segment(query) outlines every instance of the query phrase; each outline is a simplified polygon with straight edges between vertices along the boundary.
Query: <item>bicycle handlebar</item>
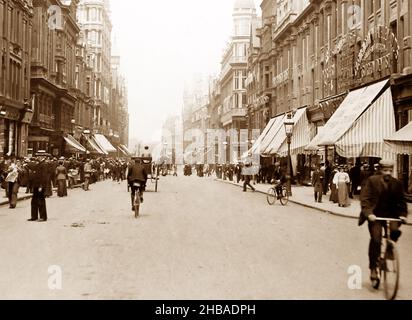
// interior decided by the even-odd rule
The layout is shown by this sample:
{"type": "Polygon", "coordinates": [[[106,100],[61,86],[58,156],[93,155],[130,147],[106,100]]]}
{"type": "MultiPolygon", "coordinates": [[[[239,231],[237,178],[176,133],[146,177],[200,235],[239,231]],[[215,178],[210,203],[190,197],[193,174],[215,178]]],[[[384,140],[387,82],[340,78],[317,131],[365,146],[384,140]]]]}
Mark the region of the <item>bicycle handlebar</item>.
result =
{"type": "Polygon", "coordinates": [[[404,221],[400,219],[390,218],[376,218],[376,221],[380,221],[393,222],[402,222],[404,221]]]}

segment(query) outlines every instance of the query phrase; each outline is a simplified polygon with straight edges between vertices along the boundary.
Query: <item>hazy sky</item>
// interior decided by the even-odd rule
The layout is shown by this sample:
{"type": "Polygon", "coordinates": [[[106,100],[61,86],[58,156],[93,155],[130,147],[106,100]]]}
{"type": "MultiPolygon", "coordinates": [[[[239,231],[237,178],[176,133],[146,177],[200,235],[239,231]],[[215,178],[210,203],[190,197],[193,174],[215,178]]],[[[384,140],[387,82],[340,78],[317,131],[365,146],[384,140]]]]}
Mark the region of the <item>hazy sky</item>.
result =
{"type": "MultiPolygon", "coordinates": [[[[115,46],[112,53],[121,55],[122,69],[128,84],[130,123],[130,138],[137,138],[147,143],[158,139],[161,126],[166,117],[171,114],[180,114],[182,107],[182,100],[184,82],[193,78],[193,74],[200,73],[206,75],[219,73],[222,52],[231,35],[232,27],[232,12],[234,0],[111,0],[113,30],[116,40],[115,46]]],[[[257,10],[261,1],[255,0],[257,10]]]]}

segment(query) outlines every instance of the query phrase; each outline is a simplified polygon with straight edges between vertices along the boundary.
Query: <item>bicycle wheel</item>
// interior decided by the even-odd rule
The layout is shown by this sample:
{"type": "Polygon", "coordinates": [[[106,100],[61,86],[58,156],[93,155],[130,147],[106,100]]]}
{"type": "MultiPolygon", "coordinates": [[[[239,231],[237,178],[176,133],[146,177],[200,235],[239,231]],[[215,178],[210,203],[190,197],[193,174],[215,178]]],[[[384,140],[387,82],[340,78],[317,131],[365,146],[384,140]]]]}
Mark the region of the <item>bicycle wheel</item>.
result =
{"type": "Polygon", "coordinates": [[[140,195],[137,189],[135,196],[134,204],[135,218],[138,218],[140,209],[140,195]]]}
{"type": "Polygon", "coordinates": [[[289,200],[289,196],[287,191],[284,187],[282,190],[281,198],[280,196],[280,201],[283,206],[286,206],[288,204],[289,200]]]}
{"type": "Polygon", "coordinates": [[[276,194],[276,190],[274,188],[270,188],[267,193],[267,201],[269,205],[273,205],[275,204],[277,195],[276,194]]]}
{"type": "Polygon", "coordinates": [[[399,256],[397,251],[395,245],[389,242],[386,249],[384,262],[383,269],[384,286],[385,296],[387,300],[394,300],[396,297],[399,285],[399,256]]]}

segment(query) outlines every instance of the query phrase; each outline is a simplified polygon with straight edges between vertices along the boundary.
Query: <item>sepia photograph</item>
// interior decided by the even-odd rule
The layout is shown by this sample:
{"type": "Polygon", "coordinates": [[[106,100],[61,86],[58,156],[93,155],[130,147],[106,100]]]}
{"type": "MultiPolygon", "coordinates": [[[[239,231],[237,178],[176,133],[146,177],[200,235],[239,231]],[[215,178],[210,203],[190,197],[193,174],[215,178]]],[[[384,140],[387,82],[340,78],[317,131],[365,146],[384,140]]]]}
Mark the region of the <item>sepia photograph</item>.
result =
{"type": "Polygon", "coordinates": [[[262,311],[259,301],[357,301],[412,300],[412,219],[408,214],[412,209],[412,0],[0,0],[0,300],[85,301],[159,301],[150,305],[148,319],[233,316],[250,318],[262,311]],[[197,307],[183,302],[198,301],[197,307]]]}

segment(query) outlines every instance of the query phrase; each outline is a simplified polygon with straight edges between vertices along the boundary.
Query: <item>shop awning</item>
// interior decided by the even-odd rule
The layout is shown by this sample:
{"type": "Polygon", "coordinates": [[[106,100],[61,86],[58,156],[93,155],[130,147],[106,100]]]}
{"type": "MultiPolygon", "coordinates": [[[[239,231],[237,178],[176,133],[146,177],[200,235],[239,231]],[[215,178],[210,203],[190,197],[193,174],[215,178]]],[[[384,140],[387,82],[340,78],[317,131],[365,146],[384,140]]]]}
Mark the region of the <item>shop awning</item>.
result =
{"type": "Polygon", "coordinates": [[[104,135],[100,134],[95,134],[94,137],[99,146],[106,152],[109,153],[117,152],[117,149],[113,147],[113,146],[104,135]]]}
{"type": "Polygon", "coordinates": [[[395,133],[385,140],[386,145],[396,154],[405,154],[412,155],[412,122],[410,122],[410,123],[400,130],[395,133]]]}
{"type": "MultiPolygon", "coordinates": [[[[314,135],[313,125],[310,124],[306,112],[308,108],[302,108],[297,111],[294,117],[294,123],[293,134],[291,142],[291,155],[295,155],[304,153],[306,147],[310,142],[314,135]]],[[[286,133],[284,129],[282,132],[283,137],[283,141],[280,147],[276,153],[282,156],[287,156],[288,152],[288,146],[287,142],[286,133]]]]}
{"type": "Polygon", "coordinates": [[[124,155],[128,157],[131,156],[131,152],[127,149],[127,147],[123,145],[119,145],[118,148],[124,155]]]}
{"type": "Polygon", "coordinates": [[[390,136],[396,132],[396,127],[394,110],[391,90],[389,87],[360,117],[335,145],[337,153],[341,156],[346,158],[367,157],[378,157],[387,159],[395,157],[392,151],[386,146],[384,141],[385,137],[390,136]]]}
{"type": "Polygon", "coordinates": [[[107,155],[108,153],[101,149],[94,139],[90,136],[84,135],[85,138],[89,145],[89,149],[90,153],[98,154],[103,155],[107,155]]]}
{"type": "Polygon", "coordinates": [[[326,124],[321,132],[319,132],[306,148],[306,150],[316,150],[320,147],[334,145],[352,128],[354,124],[368,108],[387,84],[389,80],[385,80],[367,87],[350,92],[339,107],[326,124]]]}
{"type": "Polygon", "coordinates": [[[242,155],[242,159],[246,159],[248,156],[248,154],[257,155],[265,155],[266,153],[265,151],[271,143],[276,135],[283,129],[283,126],[285,115],[283,114],[271,119],[259,137],[248,152],[242,155]]]}
{"type": "Polygon", "coordinates": [[[66,141],[67,145],[70,149],[73,149],[77,151],[78,152],[86,153],[87,152],[86,148],[83,147],[73,136],[69,135],[68,135],[63,139],[66,141]]]}
{"type": "Polygon", "coordinates": [[[319,134],[316,136],[307,149],[313,150],[322,146],[329,146],[334,145],[338,154],[344,158],[368,157],[393,158],[393,153],[390,152],[389,148],[385,147],[384,138],[392,135],[395,131],[395,121],[393,101],[390,87],[380,94],[389,81],[386,80],[370,86],[354,91],[350,93],[319,134]]]}

